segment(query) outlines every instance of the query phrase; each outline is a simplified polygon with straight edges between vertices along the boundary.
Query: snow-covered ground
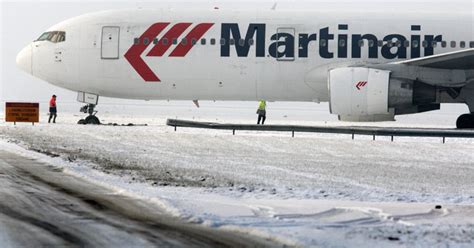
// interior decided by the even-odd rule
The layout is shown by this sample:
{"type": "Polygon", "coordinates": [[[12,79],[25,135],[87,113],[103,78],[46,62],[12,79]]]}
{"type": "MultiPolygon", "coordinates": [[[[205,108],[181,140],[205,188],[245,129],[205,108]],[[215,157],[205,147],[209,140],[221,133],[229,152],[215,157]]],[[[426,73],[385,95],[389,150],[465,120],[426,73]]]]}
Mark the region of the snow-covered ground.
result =
{"type": "MultiPolygon", "coordinates": [[[[187,102],[156,102],[148,103],[126,102],[119,105],[109,104],[100,105],[100,117],[107,123],[132,123],[149,125],[132,127],[110,126],[81,126],[74,123],[82,116],[74,111],[79,104],[63,105],[56,125],[41,123],[35,126],[0,123],[0,148],[30,156],[67,169],[66,171],[105,185],[123,193],[149,199],[175,215],[197,223],[275,238],[290,244],[309,246],[342,246],[357,247],[362,245],[397,246],[472,246],[474,241],[474,139],[448,139],[446,144],[435,138],[397,138],[393,143],[383,137],[374,142],[371,137],[358,136],[354,142],[348,135],[310,134],[297,133],[295,139],[288,133],[239,132],[234,136],[229,131],[223,131],[179,128],[177,132],[165,125],[166,118],[178,118],[208,121],[250,123],[255,122],[255,103],[224,103],[202,102],[200,110],[187,102]]],[[[397,117],[399,122],[369,124],[341,123],[327,113],[328,104],[300,103],[269,103],[268,123],[314,125],[364,125],[442,127],[452,127],[458,115],[467,111],[463,106],[447,105],[439,112],[397,117]]]]}

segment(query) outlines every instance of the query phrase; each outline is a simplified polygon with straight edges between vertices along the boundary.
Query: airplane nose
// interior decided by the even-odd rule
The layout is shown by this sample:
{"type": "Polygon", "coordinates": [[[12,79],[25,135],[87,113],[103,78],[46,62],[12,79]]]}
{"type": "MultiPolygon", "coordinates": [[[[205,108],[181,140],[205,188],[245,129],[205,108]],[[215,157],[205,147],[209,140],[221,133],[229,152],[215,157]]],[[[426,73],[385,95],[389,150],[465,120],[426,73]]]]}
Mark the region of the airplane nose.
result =
{"type": "Polygon", "coordinates": [[[16,58],[16,63],[19,68],[24,71],[30,74],[32,74],[32,49],[31,45],[28,45],[19,52],[16,58]]]}

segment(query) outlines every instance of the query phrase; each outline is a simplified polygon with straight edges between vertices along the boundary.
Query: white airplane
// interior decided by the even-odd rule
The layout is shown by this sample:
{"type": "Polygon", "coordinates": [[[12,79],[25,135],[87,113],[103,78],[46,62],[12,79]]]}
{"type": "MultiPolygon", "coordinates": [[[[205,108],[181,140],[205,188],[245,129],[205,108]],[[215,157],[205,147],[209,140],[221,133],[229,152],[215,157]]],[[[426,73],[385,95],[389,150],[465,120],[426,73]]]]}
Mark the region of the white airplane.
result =
{"type": "Polygon", "coordinates": [[[132,99],[155,100],[228,100],[251,101],[262,99],[269,101],[293,101],[330,102],[330,111],[344,121],[393,121],[395,115],[410,114],[440,109],[440,103],[458,103],[467,104],[471,113],[460,116],[457,121],[457,128],[474,128],[474,27],[472,10],[443,12],[387,10],[383,13],[350,9],[340,10],[280,10],[230,11],[217,9],[205,10],[170,10],[166,9],[146,10],[117,10],[88,14],[67,20],[52,27],[18,53],[17,64],[21,69],[34,76],[57,86],[78,92],[78,100],[88,104],[89,115],[84,122],[93,124],[100,123],[94,112],[99,96],[132,99]]]}

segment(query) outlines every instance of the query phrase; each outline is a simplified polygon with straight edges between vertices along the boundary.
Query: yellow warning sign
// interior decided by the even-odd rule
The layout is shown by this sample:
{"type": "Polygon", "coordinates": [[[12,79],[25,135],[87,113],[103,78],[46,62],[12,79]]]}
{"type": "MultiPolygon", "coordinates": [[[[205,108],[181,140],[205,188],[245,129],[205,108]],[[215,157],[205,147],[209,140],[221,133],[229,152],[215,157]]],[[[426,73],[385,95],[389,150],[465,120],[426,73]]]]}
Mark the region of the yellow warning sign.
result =
{"type": "Polygon", "coordinates": [[[8,102],[6,103],[5,114],[5,121],[8,122],[26,122],[35,123],[39,122],[39,103],[18,103],[8,102]]]}

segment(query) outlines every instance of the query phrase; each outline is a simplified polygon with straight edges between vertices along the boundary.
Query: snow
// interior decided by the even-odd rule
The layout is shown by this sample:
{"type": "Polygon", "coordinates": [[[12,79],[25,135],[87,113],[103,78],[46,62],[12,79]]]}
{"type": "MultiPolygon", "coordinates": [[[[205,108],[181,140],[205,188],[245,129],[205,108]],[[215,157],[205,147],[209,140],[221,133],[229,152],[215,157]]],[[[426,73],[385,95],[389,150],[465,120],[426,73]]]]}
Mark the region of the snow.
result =
{"type": "MultiPolygon", "coordinates": [[[[194,109],[191,103],[174,103],[154,102],[141,105],[133,102],[114,106],[110,104],[102,106],[100,116],[107,122],[148,124],[148,126],[123,127],[105,126],[82,126],[74,124],[81,116],[72,112],[75,106],[64,106],[65,112],[60,114],[57,125],[42,123],[36,125],[0,123],[0,148],[64,168],[66,173],[70,173],[110,188],[118,193],[143,198],[162,207],[163,211],[186,220],[215,228],[223,228],[279,240],[289,245],[351,247],[374,245],[379,246],[472,246],[474,242],[474,153],[474,139],[448,139],[446,144],[435,138],[397,138],[393,143],[383,137],[373,142],[371,137],[357,136],[355,141],[346,135],[314,134],[297,133],[293,139],[290,133],[237,132],[235,136],[226,131],[177,128],[177,132],[164,125],[167,117],[224,122],[254,123],[256,103],[201,103],[202,109],[194,109]]],[[[357,125],[357,123],[340,123],[327,113],[327,104],[287,103],[269,103],[269,123],[286,123],[308,125],[357,125]]],[[[441,112],[399,117],[399,122],[379,123],[368,125],[397,126],[451,127],[457,116],[466,110],[452,105],[446,105],[441,112]]]]}

